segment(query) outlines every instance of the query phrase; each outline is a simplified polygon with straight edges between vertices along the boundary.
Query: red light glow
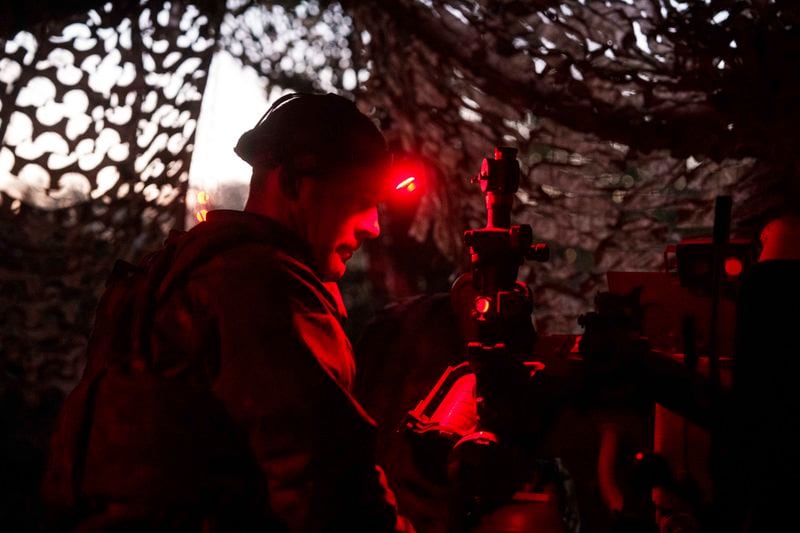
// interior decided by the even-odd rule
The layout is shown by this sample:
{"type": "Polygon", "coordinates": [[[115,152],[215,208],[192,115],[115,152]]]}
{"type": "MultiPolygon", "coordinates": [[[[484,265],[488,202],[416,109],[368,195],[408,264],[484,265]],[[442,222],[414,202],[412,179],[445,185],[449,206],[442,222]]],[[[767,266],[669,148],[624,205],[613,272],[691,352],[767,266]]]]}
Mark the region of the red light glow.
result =
{"type": "Polygon", "coordinates": [[[491,307],[491,300],[486,297],[478,297],[475,301],[475,309],[478,313],[483,314],[487,313],[491,307]]]}
{"type": "Polygon", "coordinates": [[[419,158],[409,154],[395,156],[387,176],[387,188],[390,193],[387,198],[388,203],[392,203],[394,207],[404,210],[415,209],[422,195],[426,193],[428,185],[429,172],[424,162],[419,158]]]}
{"type": "Polygon", "coordinates": [[[740,259],[734,257],[730,257],[725,259],[724,266],[725,272],[728,276],[733,277],[737,277],[742,273],[743,269],[743,265],[740,259]]]}

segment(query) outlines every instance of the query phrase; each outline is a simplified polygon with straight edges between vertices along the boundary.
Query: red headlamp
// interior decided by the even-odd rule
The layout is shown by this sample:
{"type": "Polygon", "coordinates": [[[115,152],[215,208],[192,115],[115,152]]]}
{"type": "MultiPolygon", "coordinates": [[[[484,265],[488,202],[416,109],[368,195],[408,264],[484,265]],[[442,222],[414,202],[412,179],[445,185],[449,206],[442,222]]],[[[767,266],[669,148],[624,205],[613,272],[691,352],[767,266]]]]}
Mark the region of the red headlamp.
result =
{"type": "Polygon", "coordinates": [[[416,176],[409,176],[396,185],[395,189],[399,191],[400,190],[404,190],[408,192],[414,192],[416,189],[416,176]]]}
{"type": "Polygon", "coordinates": [[[390,172],[390,201],[406,198],[416,198],[424,187],[426,179],[426,168],[422,162],[409,156],[404,156],[399,158],[394,158],[390,172]]]}

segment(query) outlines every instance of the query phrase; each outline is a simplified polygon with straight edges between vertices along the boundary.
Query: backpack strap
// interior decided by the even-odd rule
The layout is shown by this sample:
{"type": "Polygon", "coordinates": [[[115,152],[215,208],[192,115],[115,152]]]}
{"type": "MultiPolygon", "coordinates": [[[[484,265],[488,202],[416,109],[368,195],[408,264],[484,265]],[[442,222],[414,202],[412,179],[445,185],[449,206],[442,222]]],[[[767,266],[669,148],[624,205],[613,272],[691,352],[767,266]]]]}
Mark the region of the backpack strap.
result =
{"type": "Polygon", "coordinates": [[[145,270],[143,278],[133,288],[134,292],[132,302],[131,343],[129,355],[131,369],[135,371],[143,371],[150,367],[151,357],[151,332],[157,304],[161,301],[159,288],[172,267],[178,245],[179,234],[172,231],[165,244],[164,248],[145,257],[142,266],[145,270]]]}

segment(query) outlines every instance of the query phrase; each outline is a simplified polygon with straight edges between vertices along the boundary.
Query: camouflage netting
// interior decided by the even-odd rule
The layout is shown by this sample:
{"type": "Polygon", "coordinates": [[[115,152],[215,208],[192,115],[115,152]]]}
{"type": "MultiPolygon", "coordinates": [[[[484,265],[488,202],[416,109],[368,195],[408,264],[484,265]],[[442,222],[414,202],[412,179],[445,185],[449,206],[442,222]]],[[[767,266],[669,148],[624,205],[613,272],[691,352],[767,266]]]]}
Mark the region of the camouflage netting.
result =
{"type": "Polygon", "coordinates": [[[419,265],[462,263],[461,231],[484,221],[482,198],[469,180],[495,144],[517,145],[526,177],[518,195],[517,222],[531,224],[537,237],[553,246],[553,261],[523,269],[536,290],[537,324],[547,332],[576,331],[576,316],[588,309],[608,270],[658,270],[664,246],[687,235],[710,232],[714,196],[733,194],[735,227],[750,229],[771,206],[791,195],[797,134],[799,57],[798,7],[789,2],[713,0],[685,3],[672,0],[582,1],[549,2],[400,0],[389,2],[300,2],[131,0],[113,3],[87,2],[96,8],[32,25],[0,38],[0,191],[0,278],[0,360],[5,374],[3,387],[12,382],[32,401],[53,385],[66,390],[76,380],[94,303],[107,271],[117,256],[133,260],[182,223],[194,130],[212,53],[217,45],[268,80],[270,88],[332,91],[353,94],[363,109],[380,121],[394,147],[422,155],[431,167],[433,180],[409,228],[410,236],[428,246],[425,257],[389,255],[395,264],[383,267],[399,276],[417,267],[405,290],[434,286],[419,265]]]}
{"type": "MultiPolygon", "coordinates": [[[[751,234],[763,215],[786,194],[796,199],[794,148],[796,142],[798,60],[797,7],[789,2],[708,1],[691,3],[671,1],[468,2],[408,0],[378,4],[360,2],[284,4],[263,8],[260,2],[238,2],[223,25],[223,47],[277,85],[299,90],[318,89],[353,92],[364,110],[380,120],[394,147],[424,156],[436,177],[409,231],[418,241],[432,243],[453,265],[462,262],[461,231],[484,222],[483,200],[469,180],[495,144],[517,146],[527,178],[521,187],[515,221],[532,224],[536,236],[552,245],[553,261],[522,271],[536,288],[538,327],[551,332],[577,331],[576,316],[586,311],[609,270],[658,270],[665,246],[687,236],[710,233],[715,195],[733,194],[735,229],[751,234]]],[[[400,278],[420,262],[413,254],[403,266],[389,269],[400,278]]],[[[427,286],[424,279],[400,284],[410,288],[427,286]]]]}
{"type": "Polygon", "coordinates": [[[49,22],[0,42],[0,87],[3,93],[0,121],[0,185],[0,246],[2,290],[0,301],[3,380],[21,381],[26,400],[35,401],[42,390],[54,386],[69,390],[80,376],[86,339],[93,317],[94,306],[108,272],[117,258],[133,259],[160,243],[167,232],[181,222],[193,136],[213,48],[215,29],[208,16],[186,2],[172,2],[170,8],[159,2],[144,2],[135,10],[107,5],[66,20],[49,22]]]}
{"type": "Polygon", "coordinates": [[[533,10],[528,2],[393,2],[382,11],[359,6],[352,11],[356,21],[370,32],[362,42],[373,65],[365,99],[389,112],[393,138],[437,163],[438,194],[427,197],[413,229],[421,238],[430,230],[439,248],[452,257],[458,257],[461,228],[484,220],[482,199],[468,180],[495,143],[519,147],[527,179],[520,189],[516,220],[532,224],[536,236],[550,243],[555,255],[548,264],[532,266],[529,279],[535,286],[538,326],[550,332],[577,331],[576,316],[585,311],[608,270],[658,270],[665,245],[692,233],[710,233],[715,195],[733,194],[735,223],[747,229],[775,200],[797,144],[797,32],[792,33],[799,9],[790,3],[632,1],[624,2],[537,2],[533,10]]]}

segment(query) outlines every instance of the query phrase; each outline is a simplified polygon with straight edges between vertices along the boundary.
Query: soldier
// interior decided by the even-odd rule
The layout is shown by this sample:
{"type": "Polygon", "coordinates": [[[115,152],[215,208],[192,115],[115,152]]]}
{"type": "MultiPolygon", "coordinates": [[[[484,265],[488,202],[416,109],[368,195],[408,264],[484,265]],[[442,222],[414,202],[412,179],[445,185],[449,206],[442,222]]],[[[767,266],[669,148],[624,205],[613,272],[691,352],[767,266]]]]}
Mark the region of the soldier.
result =
{"type": "Polygon", "coordinates": [[[237,144],[236,153],[254,167],[245,211],[211,211],[206,221],[186,233],[171,236],[164,249],[148,257],[139,267],[118,267],[100,304],[83,380],[67,400],[55,434],[44,491],[64,528],[95,531],[115,529],[223,531],[260,529],[298,531],[411,531],[410,523],[399,516],[381,470],[375,465],[375,424],[351,394],[355,368],[350,344],[342,328],[343,306],[335,284],[363,240],[380,235],[376,206],[388,189],[390,155],[380,131],[349,100],[335,95],[291,94],[281,98],[237,144]]]}

